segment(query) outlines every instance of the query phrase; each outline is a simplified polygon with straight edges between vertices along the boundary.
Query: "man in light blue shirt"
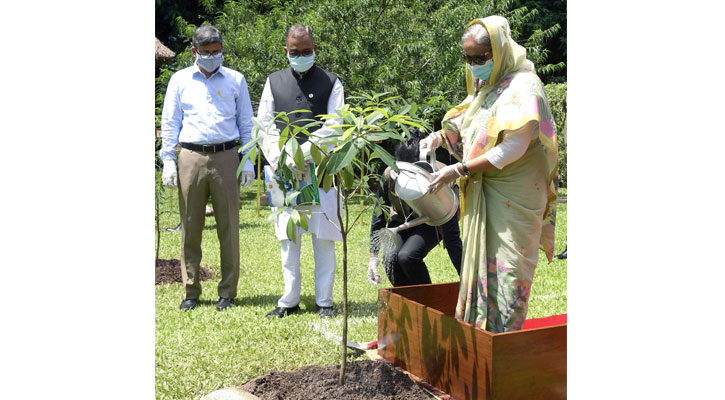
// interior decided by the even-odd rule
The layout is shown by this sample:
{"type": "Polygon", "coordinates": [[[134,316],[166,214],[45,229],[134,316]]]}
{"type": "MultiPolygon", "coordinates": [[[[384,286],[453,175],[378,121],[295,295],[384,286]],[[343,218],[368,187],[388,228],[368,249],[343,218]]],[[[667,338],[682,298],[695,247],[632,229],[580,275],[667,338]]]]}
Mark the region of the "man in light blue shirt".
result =
{"type": "Polygon", "coordinates": [[[179,188],[179,205],[181,221],[182,262],[182,276],[186,291],[185,297],[180,306],[183,311],[195,308],[202,291],[199,272],[202,255],[201,244],[207,200],[211,197],[220,245],[221,280],[218,286],[217,310],[223,310],[231,306],[236,294],[239,275],[239,217],[240,182],[245,187],[254,180],[253,165],[248,160],[243,167],[239,181],[235,175],[239,164],[238,147],[251,140],[252,109],[246,81],[241,73],[221,66],[223,59],[222,35],[213,26],[201,26],[193,34],[191,51],[196,58],[195,65],[174,73],[169,82],[162,112],[162,145],[160,156],[164,164],[162,178],[164,185],[179,188]],[[176,163],[176,144],[181,144],[178,160],[178,170],[176,163]]]}

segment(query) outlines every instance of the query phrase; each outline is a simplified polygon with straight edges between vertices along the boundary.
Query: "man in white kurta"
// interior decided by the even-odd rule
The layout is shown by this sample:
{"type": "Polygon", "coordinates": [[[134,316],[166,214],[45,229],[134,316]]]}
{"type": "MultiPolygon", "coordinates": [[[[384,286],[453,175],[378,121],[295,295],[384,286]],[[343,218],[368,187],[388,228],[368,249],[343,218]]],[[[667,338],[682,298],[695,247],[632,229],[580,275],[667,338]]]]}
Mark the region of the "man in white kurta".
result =
{"type": "MultiPolygon", "coordinates": [[[[336,265],[335,242],[341,240],[337,210],[338,202],[336,189],[332,187],[326,192],[320,187],[320,205],[297,207],[312,213],[306,230],[296,226],[296,237],[294,241],[287,236],[286,228],[292,211],[287,209],[275,219],[275,233],[281,244],[281,255],[284,283],[284,294],[278,301],[276,308],[268,313],[267,317],[282,317],[300,311],[301,278],[300,265],[301,235],[309,232],[312,236],[315,266],[315,295],[317,310],[321,317],[333,317],[333,288],[336,265]]],[[[270,74],[266,82],[258,108],[258,118],[267,124],[272,124],[276,113],[282,111],[289,112],[303,109],[313,111],[309,113],[300,112],[288,114],[292,122],[298,119],[311,118],[323,113],[332,114],[344,105],[344,91],[340,80],[334,75],[314,65],[316,46],[310,29],[302,25],[294,25],[288,32],[285,49],[291,67],[270,74]]],[[[260,146],[271,167],[276,168],[281,154],[278,146],[280,125],[274,125],[260,138],[260,146]]],[[[334,132],[327,126],[341,123],[340,119],[326,120],[326,125],[311,132],[310,137],[299,140],[307,162],[311,161],[310,151],[311,143],[334,132]]],[[[291,170],[296,171],[292,158],[288,156],[286,164],[291,170]]],[[[300,127],[308,123],[301,122],[300,127]]]]}

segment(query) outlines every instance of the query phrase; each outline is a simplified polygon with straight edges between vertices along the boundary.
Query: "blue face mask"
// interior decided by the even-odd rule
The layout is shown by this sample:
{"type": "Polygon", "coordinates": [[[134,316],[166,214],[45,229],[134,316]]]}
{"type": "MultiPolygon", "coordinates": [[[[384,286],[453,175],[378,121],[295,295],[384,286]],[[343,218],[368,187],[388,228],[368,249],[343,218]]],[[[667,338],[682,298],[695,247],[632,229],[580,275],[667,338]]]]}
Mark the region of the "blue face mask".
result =
{"type": "Polygon", "coordinates": [[[211,73],[221,66],[223,59],[223,55],[224,54],[220,53],[216,55],[211,55],[203,56],[197,53],[196,63],[200,66],[206,71],[211,73]]]}
{"type": "Polygon", "coordinates": [[[484,81],[489,78],[492,72],[493,66],[493,58],[487,61],[482,65],[473,66],[469,64],[467,66],[471,72],[474,78],[481,79],[479,80],[484,81]]]}
{"type": "Polygon", "coordinates": [[[311,68],[314,63],[315,57],[315,52],[308,56],[304,56],[292,57],[288,54],[287,56],[290,64],[293,69],[298,72],[305,72],[311,68]]]}

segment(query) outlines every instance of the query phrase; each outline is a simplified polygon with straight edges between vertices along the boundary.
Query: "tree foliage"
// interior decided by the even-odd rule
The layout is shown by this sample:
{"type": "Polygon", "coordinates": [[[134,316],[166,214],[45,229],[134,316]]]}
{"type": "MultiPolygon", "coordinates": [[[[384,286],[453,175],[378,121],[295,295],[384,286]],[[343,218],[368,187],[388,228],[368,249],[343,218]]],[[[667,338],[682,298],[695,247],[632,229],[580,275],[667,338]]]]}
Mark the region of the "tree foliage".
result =
{"type": "MultiPolygon", "coordinates": [[[[384,93],[360,93],[353,97],[365,105],[359,106],[344,105],[333,114],[319,116],[323,120],[342,120],[339,124],[330,126],[335,132],[321,137],[307,129],[323,123],[314,120],[304,126],[290,125],[287,112],[278,112],[274,120],[287,125],[280,131],[276,130],[274,121],[264,122],[255,117],[251,141],[239,150],[246,153],[240,165],[254,156],[260,139],[265,136],[279,134],[278,146],[281,154],[275,169],[285,177],[291,177],[295,174],[286,166],[286,158],[292,157],[297,170],[306,170],[305,160],[296,137],[301,134],[311,139],[310,155],[316,166],[315,175],[325,191],[332,189],[337,192],[338,210],[337,218],[328,221],[340,231],[342,239],[343,266],[343,322],[341,364],[338,385],[344,384],[347,353],[348,306],[347,287],[348,255],[348,235],[374,202],[375,194],[370,188],[369,181],[380,177],[374,169],[366,168],[366,160],[379,159],[398,172],[394,157],[379,144],[383,140],[401,141],[409,135],[409,128],[428,129],[426,122],[413,117],[418,109],[415,103],[384,93]],[[361,207],[359,212],[351,211],[353,198],[361,201],[361,205],[368,203],[368,207],[361,207]]],[[[307,221],[312,216],[309,210],[288,206],[300,192],[286,193],[285,203],[288,207],[281,207],[271,213],[269,218],[273,219],[289,207],[292,218],[288,219],[287,237],[296,242],[296,226],[307,229],[307,221]]]]}
{"type": "MultiPolygon", "coordinates": [[[[512,0],[479,1],[475,0],[435,0],[423,2],[416,0],[318,0],[283,1],[244,0],[225,3],[209,22],[221,30],[224,41],[225,65],[242,72],[246,77],[255,110],[267,77],[270,73],[288,66],[283,49],[286,31],[291,25],[299,23],[311,26],[318,48],[316,63],[339,76],[347,92],[364,91],[391,92],[427,106],[429,122],[436,125],[447,109],[465,97],[464,65],[459,56],[461,48],[460,39],[466,23],[475,18],[496,14],[509,18],[513,38],[527,48],[528,56],[535,64],[544,83],[565,72],[563,60],[557,56],[554,63],[547,63],[553,52],[546,45],[560,35],[562,24],[553,20],[543,26],[539,21],[546,16],[548,22],[551,15],[529,5],[530,1],[516,3],[512,0]]],[[[176,30],[190,41],[196,25],[178,15],[175,21],[176,30]]],[[[189,47],[178,54],[172,69],[179,69],[194,63],[189,47]]],[[[214,1],[201,1],[209,14],[214,1]]]]}
{"type": "Polygon", "coordinates": [[[560,187],[567,187],[567,153],[566,145],[564,141],[564,132],[567,112],[566,99],[567,83],[558,84],[557,83],[545,85],[545,89],[551,110],[556,124],[559,155],[558,183],[560,187]]]}

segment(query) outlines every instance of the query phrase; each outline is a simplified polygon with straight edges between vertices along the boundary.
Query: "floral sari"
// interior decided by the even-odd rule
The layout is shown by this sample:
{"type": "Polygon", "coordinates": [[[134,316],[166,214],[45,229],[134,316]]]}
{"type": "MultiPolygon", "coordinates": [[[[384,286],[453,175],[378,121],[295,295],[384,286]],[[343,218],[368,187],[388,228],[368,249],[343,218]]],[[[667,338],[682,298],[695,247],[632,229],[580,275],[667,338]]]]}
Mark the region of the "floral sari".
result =
{"type": "Polygon", "coordinates": [[[537,122],[538,137],[530,142],[528,149],[522,157],[501,169],[474,174],[461,182],[461,202],[463,226],[463,261],[459,294],[455,315],[459,319],[491,332],[503,332],[521,329],[528,310],[528,300],[541,246],[550,262],[553,256],[556,194],[553,181],[557,166],[557,146],[554,122],[542,83],[536,75],[532,63],[526,59],[526,50],[511,39],[508,23],[503,17],[492,16],[470,22],[468,26],[478,23],[483,25],[490,34],[494,66],[490,79],[476,92],[470,71],[466,71],[468,96],[464,102],[449,111],[444,118],[442,135],[445,147],[461,159],[468,160],[478,157],[503,140],[504,132],[516,130],[533,121],[537,122]]]}

